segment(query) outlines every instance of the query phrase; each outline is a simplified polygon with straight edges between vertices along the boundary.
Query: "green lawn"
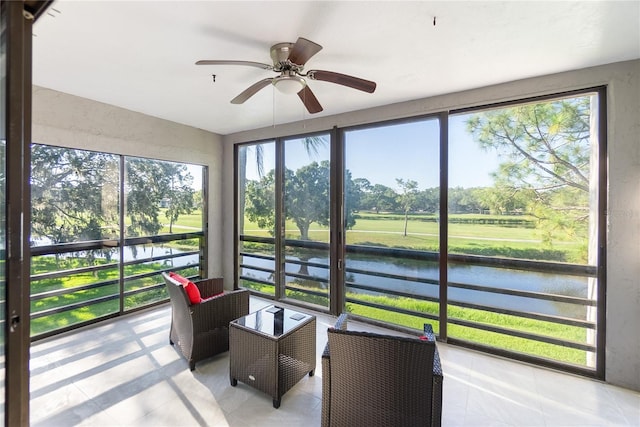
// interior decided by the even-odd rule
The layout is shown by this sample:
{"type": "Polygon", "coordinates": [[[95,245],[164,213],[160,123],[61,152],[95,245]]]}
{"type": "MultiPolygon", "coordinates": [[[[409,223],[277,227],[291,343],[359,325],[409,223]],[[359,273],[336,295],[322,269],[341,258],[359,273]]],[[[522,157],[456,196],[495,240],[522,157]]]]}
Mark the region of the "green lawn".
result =
{"type": "MultiPolygon", "coordinates": [[[[449,253],[467,254],[577,263],[586,263],[585,243],[576,240],[568,241],[564,235],[559,235],[550,245],[542,243],[540,235],[534,227],[516,227],[498,224],[449,223],[449,253]]],[[[369,245],[430,251],[439,251],[439,223],[425,220],[418,216],[408,222],[407,236],[404,236],[404,219],[402,215],[385,214],[374,220],[375,215],[369,214],[357,220],[355,226],[346,232],[346,243],[352,245],[369,245]]],[[[327,227],[312,224],[309,234],[309,238],[316,241],[328,242],[329,232],[327,227]]],[[[245,220],[245,234],[252,236],[271,237],[269,232],[258,227],[255,223],[245,220]]],[[[286,237],[294,239],[299,238],[300,234],[294,223],[289,220],[285,223],[286,237]]],[[[500,220],[507,219],[530,220],[530,218],[481,215],[469,215],[468,219],[489,219],[500,220]]],[[[455,215],[456,219],[465,215],[455,215]]]]}
{"type": "MultiPolygon", "coordinates": [[[[180,215],[177,222],[173,225],[174,229],[174,233],[177,229],[192,230],[202,230],[202,226],[203,222],[201,210],[194,210],[191,214],[185,215],[180,215]]],[[[166,218],[165,213],[166,209],[161,209],[159,218],[161,222],[165,225],[166,232],[168,232],[169,220],[166,218]]]]}
{"type": "MultiPolygon", "coordinates": [[[[96,303],[90,303],[94,299],[119,295],[119,288],[117,284],[109,284],[89,289],[79,289],[84,286],[112,280],[117,280],[119,276],[119,268],[116,264],[107,269],[93,272],[70,274],[56,278],[40,279],[31,281],[31,294],[35,295],[53,291],[66,290],[67,292],[61,295],[54,295],[32,301],[31,306],[31,313],[36,314],[47,310],[66,307],[78,303],[86,303],[91,305],[36,318],[31,321],[31,334],[35,335],[104,316],[108,314],[118,312],[120,308],[118,299],[96,303]]],[[[31,269],[33,275],[48,272],[61,271],[88,266],[86,258],[66,257],[57,258],[49,256],[41,256],[31,258],[31,269]]],[[[150,289],[140,293],[125,297],[125,310],[146,305],[153,302],[166,298],[166,291],[162,287],[158,289],[150,289]]],[[[131,276],[158,271],[165,267],[161,262],[125,266],[124,275],[131,276]]],[[[130,279],[125,282],[125,291],[131,291],[155,285],[162,281],[159,275],[144,278],[130,279]]],[[[183,275],[193,275],[198,273],[197,268],[183,270],[183,275]]],[[[105,259],[96,259],[94,266],[106,263],[105,259]]]]}
{"type": "MultiPolygon", "coordinates": [[[[457,325],[450,323],[448,327],[448,336],[483,345],[582,366],[586,364],[587,352],[561,346],[457,325]]],[[[473,309],[450,306],[447,314],[450,319],[459,319],[476,322],[480,324],[497,326],[505,329],[530,333],[580,343],[586,343],[586,330],[581,328],[473,309]]],[[[424,316],[403,314],[351,302],[347,302],[346,311],[364,317],[421,331],[424,323],[431,323],[437,334],[439,330],[439,323],[424,316]]],[[[436,303],[403,297],[394,297],[359,294],[347,292],[348,299],[376,304],[438,316],[440,306],[436,303]]],[[[326,307],[329,299],[297,291],[287,291],[287,297],[326,307]]],[[[273,295],[274,287],[245,281],[243,285],[259,292],[273,295]]],[[[305,287],[298,284],[299,289],[305,287]]]]}

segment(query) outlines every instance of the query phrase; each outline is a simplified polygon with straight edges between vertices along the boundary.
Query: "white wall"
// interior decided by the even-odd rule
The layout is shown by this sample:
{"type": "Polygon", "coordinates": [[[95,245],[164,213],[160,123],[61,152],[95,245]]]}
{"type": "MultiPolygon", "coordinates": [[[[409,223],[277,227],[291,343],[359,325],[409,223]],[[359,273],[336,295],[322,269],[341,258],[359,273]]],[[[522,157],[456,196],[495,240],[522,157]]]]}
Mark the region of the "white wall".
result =
{"type": "MultiPolygon", "coordinates": [[[[222,274],[222,221],[220,208],[222,201],[221,168],[223,150],[220,136],[213,133],[98,102],[51,90],[33,86],[33,97],[32,138],[33,142],[73,148],[78,148],[127,155],[182,162],[208,166],[209,170],[209,213],[208,260],[209,276],[218,276],[222,274]]],[[[226,286],[233,286],[229,280],[226,286]]]]}
{"type": "Polygon", "coordinates": [[[608,110],[608,165],[609,169],[607,263],[607,311],[606,378],[608,382],[640,391],[640,278],[640,61],[636,60],[539,77],[430,98],[422,99],[340,115],[317,118],[291,124],[248,131],[224,136],[223,185],[223,272],[226,277],[233,277],[233,147],[235,143],[330,129],[334,126],[342,127],[477,105],[481,105],[508,100],[604,85],[608,86],[607,98],[608,110]]]}

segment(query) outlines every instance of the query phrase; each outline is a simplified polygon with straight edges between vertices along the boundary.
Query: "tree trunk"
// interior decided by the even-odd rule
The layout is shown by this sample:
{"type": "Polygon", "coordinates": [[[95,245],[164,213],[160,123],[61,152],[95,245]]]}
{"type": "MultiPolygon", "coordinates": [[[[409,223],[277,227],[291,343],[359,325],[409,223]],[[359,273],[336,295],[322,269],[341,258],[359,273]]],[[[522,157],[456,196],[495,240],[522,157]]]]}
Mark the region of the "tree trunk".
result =
{"type": "Polygon", "coordinates": [[[299,229],[300,233],[300,239],[303,240],[309,240],[308,233],[310,224],[298,224],[299,229]]]}
{"type": "Polygon", "coordinates": [[[404,237],[408,236],[407,235],[408,219],[408,211],[405,211],[404,229],[404,237]]]}

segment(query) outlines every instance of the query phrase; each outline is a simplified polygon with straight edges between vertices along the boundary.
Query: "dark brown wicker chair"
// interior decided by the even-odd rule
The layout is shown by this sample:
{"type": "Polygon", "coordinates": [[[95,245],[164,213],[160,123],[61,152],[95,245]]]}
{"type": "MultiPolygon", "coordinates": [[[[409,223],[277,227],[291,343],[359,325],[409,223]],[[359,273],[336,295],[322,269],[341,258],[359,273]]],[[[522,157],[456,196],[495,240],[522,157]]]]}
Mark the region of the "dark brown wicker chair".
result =
{"type": "Polygon", "coordinates": [[[223,282],[221,278],[207,279],[195,282],[204,301],[199,304],[190,304],[189,299],[182,285],[167,275],[163,273],[172,308],[172,318],[170,332],[170,345],[177,344],[181,352],[188,362],[190,370],[194,370],[196,362],[229,350],[229,322],[249,313],[249,291],[244,289],[223,292],[223,282]]]}
{"type": "Polygon", "coordinates": [[[427,340],[347,330],[347,314],[341,314],[334,328],[328,329],[328,342],[322,357],[322,426],[441,426],[441,420],[443,375],[431,325],[424,324],[427,340]]]}

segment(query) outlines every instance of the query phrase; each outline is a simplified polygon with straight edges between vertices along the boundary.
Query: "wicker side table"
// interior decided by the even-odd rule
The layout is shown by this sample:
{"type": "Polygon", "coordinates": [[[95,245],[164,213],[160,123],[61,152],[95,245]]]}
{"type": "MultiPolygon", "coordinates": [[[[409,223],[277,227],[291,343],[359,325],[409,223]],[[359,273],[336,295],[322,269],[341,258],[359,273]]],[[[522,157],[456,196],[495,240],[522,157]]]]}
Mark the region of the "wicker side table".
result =
{"type": "Polygon", "coordinates": [[[307,374],[313,377],[316,364],[316,320],[314,316],[287,309],[270,306],[231,322],[229,330],[230,382],[233,387],[240,381],[271,396],[274,408],[278,408],[284,394],[307,374]]]}

